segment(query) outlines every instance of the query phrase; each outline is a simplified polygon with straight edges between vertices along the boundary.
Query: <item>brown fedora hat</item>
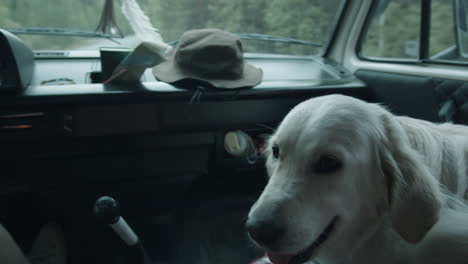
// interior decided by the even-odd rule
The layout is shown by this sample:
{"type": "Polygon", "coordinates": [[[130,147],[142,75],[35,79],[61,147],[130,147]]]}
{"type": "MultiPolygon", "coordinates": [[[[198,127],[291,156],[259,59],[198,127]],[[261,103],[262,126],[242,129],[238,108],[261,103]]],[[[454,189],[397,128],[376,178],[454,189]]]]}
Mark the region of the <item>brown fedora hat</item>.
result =
{"type": "Polygon", "coordinates": [[[237,35],[217,29],[201,29],[186,31],[181,37],[176,47],[169,56],[168,60],[154,67],[153,70],[154,75],[160,80],[169,83],[175,83],[181,81],[196,81],[209,84],[217,88],[222,88],[229,89],[253,87],[261,82],[263,73],[261,69],[244,62],[242,46],[240,39],[237,35]]]}

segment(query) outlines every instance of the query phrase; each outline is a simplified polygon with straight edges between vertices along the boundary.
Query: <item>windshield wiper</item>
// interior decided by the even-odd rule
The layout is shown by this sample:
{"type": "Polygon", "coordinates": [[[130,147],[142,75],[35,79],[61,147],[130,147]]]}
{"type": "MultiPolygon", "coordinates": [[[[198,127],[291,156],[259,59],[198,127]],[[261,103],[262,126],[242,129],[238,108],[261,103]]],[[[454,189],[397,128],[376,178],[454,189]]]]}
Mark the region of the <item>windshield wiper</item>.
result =
{"type": "Polygon", "coordinates": [[[286,43],[295,44],[305,45],[317,47],[322,47],[323,45],[318,43],[302,40],[286,37],[278,36],[274,36],[266,34],[252,33],[237,33],[238,36],[242,39],[261,40],[265,41],[282,42],[286,43]]]}
{"type": "Polygon", "coordinates": [[[108,34],[100,32],[91,32],[76,30],[66,29],[62,28],[42,27],[31,27],[29,28],[6,28],[6,30],[14,34],[25,34],[48,35],[71,36],[87,37],[96,38],[123,38],[123,35],[119,34],[120,32],[116,34],[108,34]]]}
{"type": "MultiPolygon", "coordinates": [[[[306,45],[310,46],[319,47],[323,47],[323,45],[318,43],[311,42],[287,37],[268,35],[269,34],[251,33],[233,33],[237,35],[242,39],[256,40],[265,41],[280,42],[292,44],[306,45]]],[[[168,43],[169,45],[173,46],[177,44],[178,40],[175,40],[168,43]]]]}

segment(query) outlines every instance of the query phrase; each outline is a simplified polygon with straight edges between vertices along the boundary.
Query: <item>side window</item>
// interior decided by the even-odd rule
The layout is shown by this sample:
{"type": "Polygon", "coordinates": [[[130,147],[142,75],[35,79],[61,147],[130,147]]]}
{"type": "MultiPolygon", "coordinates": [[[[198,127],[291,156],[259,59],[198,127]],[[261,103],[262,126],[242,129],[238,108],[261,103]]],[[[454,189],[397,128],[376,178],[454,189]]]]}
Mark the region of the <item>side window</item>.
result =
{"type": "Polygon", "coordinates": [[[460,52],[460,56],[467,61],[468,55],[468,0],[454,0],[455,2],[456,31],[455,31],[457,43],[457,46],[460,52]]]}
{"type": "Polygon", "coordinates": [[[439,57],[443,58],[445,54],[455,47],[454,23],[453,8],[453,1],[441,0],[432,0],[431,5],[431,18],[430,22],[429,47],[429,56],[435,59],[439,57]]]}
{"type": "Polygon", "coordinates": [[[367,33],[362,40],[361,56],[367,58],[385,58],[416,59],[419,54],[421,4],[421,0],[391,0],[389,1],[380,1],[375,5],[367,26],[367,33]]]}
{"type": "Polygon", "coordinates": [[[466,24],[460,26],[461,21],[466,22],[466,12],[460,12],[460,5],[467,4],[468,0],[376,0],[367,22],[366,29],[361,37],[358,53],[361,58],[369,60],[419,62],[467,63],[468,59],[464,56],[462,52],[467,45],[467,39],[460,32],[466,34],[463,29],[466,24]]]}

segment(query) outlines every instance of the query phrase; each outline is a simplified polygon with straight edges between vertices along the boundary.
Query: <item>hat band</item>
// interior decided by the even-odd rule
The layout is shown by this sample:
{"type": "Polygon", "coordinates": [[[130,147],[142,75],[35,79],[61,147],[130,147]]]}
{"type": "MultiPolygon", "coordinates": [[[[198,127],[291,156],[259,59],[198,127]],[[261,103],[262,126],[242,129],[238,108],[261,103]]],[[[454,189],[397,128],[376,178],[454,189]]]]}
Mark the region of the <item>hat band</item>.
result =
{"type": "Polygon", "coordinates": [[[217,79],[229,79],[233,80],[241,78],[243,75],[243,64],[239,64],[235,63],[228,64],[224,63],[224,65],[220,64],[221,65],[215,64],[201,64],[193,63],[189,64],[183,63],[179,63],[178,67],[185,73],[190,75],[199,76],[200,78],[217,79]]]}
{"type": "Polygon", "coordinates": [[[234,71],[232,69],[229,71],[212,71],[205,69],[194,69],[196,68],[189,70],[184,70],[183,68],[183,72],[189,75],[196,76],[198,76],[198,78],[205,79],[203,78],[210,79],[226,79],[235,80],[241,78],[243,72],[238,70],[234,71]]]}

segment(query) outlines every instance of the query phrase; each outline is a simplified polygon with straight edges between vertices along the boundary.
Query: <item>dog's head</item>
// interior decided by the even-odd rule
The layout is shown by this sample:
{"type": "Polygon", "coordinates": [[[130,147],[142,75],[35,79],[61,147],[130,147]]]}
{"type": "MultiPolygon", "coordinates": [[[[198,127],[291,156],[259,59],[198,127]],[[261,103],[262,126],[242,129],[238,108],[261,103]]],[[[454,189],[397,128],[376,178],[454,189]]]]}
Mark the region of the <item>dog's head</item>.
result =
{"type": "Polygon", "coordinates": [[[391,228],[405,240],[411,243],[419,242],[437,220],[440,204],[439,191],[436,181],[415,151],[411,149],[406,134],[398,121],[388,111],[377,105],[364,102],[347,96],[331,95],[316,98],[303,102],[290,111],[271,138],[266,152],[269,181],[263,192],[251,209],[246,224],[251,238],[259,245],[265,248],[270,259],[276,264],[299,264],[311,258],[334,261],[351,255],[356,248],[382,228],[391,228]]]}

